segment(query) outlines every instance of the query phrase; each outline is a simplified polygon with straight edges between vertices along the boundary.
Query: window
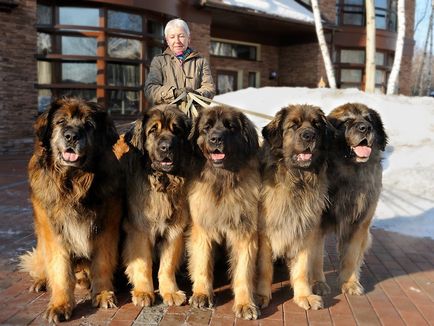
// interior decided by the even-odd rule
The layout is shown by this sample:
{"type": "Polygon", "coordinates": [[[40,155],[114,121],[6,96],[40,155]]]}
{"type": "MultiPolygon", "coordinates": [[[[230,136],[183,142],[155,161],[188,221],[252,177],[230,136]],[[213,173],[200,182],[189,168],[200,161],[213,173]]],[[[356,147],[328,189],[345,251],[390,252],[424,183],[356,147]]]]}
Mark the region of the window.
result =
{"type": "Polygon", "coordinates": [[[346,83],[346,82],[355,83],[361,83],[362,79],[362,71],[357,69],[341,69],[341,82],[346,83]]]}
{"type": "Polygon", "coordinates": [[[95,63],[78,63],[61,63],[61,83],[75,83],[92,84],[96,84],[96,79],[97,69],[95,63]]]}
{"type": "Polygon", "coordinates": [[[140,59],[142,56],[142,44],[140,41],[132,39],[114,38],[109,38],[108,43],[107,52],[109,56],[115,58],[136,59],[140,59]]]}
{"type": "Polygon", "coordinates": [[[99,26],[99,9],[89,8],[65,7],[59,7],[59,24],[66,25],[89,26],[95,27],[99,26]]]}
{"type": "Polygon", "coordinates": [[[110,10],[108,10],[108,28],[118,29],[122,30],[138,32],[142,32],[142,17],[139,15],[121,12],[110,10]]]}
{"type": "Polygon", "coordinates": [[[44,4],[37,4],[37,47],[36,51],[38,79],[36,87],[38,91],[38,111],[42,112],[53,97],[65,95],[79,96],[89,100],[98,100],[113,114],[134,114],[144,109],[144,99],[143,88],[150,62],[155,55],[161,53],[164,47],[163,27],[166,21],[161,17],[151,12],[118,10],[114,6],[86,7],[70,6],[64,5],[58,6],[55,0],[44,0],[44,4]]]}
{"type": "Polygon", "coordinates": [[[364,50],[349,50],[343,49],[341,50],[340,61],[342,63],[349,63],[364,64],[365,62],[365,54],[364,50]]]}
{"type": "Polygon", "coordinates": [[[61,36],[61,54],[68,55],[77,55],[92,56],[96,56],[97,48],[97,42],[96,38],[83,37],[61,36]]]}
{"type": "Polygon", "coordinates": [[[257,73],[255,72],[249,72],[248,75],[248,86],[251,87],[255,87],[259,86],[257,84],[257,73]]]}
{"type": "Polygon", "coordinates": [[[231,92],[237,90],[237,75],[238,75],[237,71],[232,71],[218,70],[217,73],[217,93],[219,94],[223,94],[229,92],[231,92]]]}
{"type": "Polygon", "coordinates": [[[52,7],[43,5],[38,5],[37,8],[37,24],[42,25],[51,25],[52,23],[52,7]]]}
{"type": "MultiPolygon", "coordinates": [[[[344,88],[353,87],[362,88],[362,84],[364,79],[365,69],[365,49],[336,49],[336,58],[335,62],[336,64],[340,88],[344,88]]],[[[376,71],[375,82],[377,91],[381,92],[385,91],[389,72],[393,63],[393,53],[389,52],[377,51],[375,55],[376,71]]]]}
{"type": "Polygon", "coordinates": [[[210,50],[210,54],[217,56],[230,57],[239,59],[252,60],[257,60],[257,46],[248,45],[225,42],[213,40],[211,40],[210,50]]]}
{"type": "Polygon", "coordinates": [[[129,86],[133,87],[136,86],[140,86],[140,66],[138,65],[117,64],[113,63],[109,63],[107,66],[107,85],[112,86],[129,86]]]}
{"type": "MultiPolygon", "coordinates": [[[[337,0],[337,12],[336,16],[338,25],[366,26],[366,21],[365,4],[364,0],[337,0]]],[[[392,31],[396,31],[397,4],[396,0],[375,0],[376,28],[379,29],[383,29],[392,31]]]]}
{"type": "Polygon", "coordinates": [[[37,54],[44,55],[49,54],[47,53],[52,53],[52,39],[50,34],[42,33],[37,33],[37,54]]]}

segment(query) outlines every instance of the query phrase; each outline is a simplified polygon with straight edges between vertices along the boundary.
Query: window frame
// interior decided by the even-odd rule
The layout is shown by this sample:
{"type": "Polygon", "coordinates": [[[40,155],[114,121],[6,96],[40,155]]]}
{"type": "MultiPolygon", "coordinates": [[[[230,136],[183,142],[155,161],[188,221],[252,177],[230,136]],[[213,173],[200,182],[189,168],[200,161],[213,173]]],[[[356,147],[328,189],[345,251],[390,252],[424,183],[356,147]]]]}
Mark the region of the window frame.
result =
{"type": "MultiPolygon", "coordinates": [[[[365,85],[365,61],[363,64],[355,63],[341,63],[341,50],[350,50],[365,51],[365,48],[355,47],[338,47],[334,50],[336,55],[334,64],[336,73],[337,85],[340,89],[344,85],[353,86],[357,88],[364,89],[365,85]],[[341,82],[341,69],[358,69],[362,71],[362,78],[361,83],[349,82],[341,82]]],[[[383,83],[376,83],[375,86],[377,88],[381,88],[384,93],[387,87],[387,83],[389,76],[393,63],[393,51],[379,50],[377,48],[376,53],[384,53],[384,60],[383,65],[376,65],[376,70],[380,70],[385,72],[385,79],[383,83]]]]}
{"type": "MultiPolygon", "coordinates": [[[[366,27],[366,15],[365,0],[363,0],[363,5],[349,4],[345,4],[346,0],[336,0],[336,21],[337,25],[341,26],[345,26],[366,27]],[[362,22],[361,25],[344,23],[344,16],[346,13],[359,14],[361,15],[362,22]],[[349,10],[348,8],[352,8],[354,10],[349,10]]],[[[379,28],[376,26],[376,30],[382,30],[394,32],[397,32],[397,8],[392,8],[392,4],[395,0],[387,0],[387,8],[379,7],[375,6],[375,13],[376,19],[378,18],[385,17],[386,23],[385,21],[386,28],[379,28]]]]}
{"type": "Polygon", "coordinates": [[[233,40],[217,38],[211,37],[210,42],[210,50],[209,52],[211,57],[222,58],[230,59],[235,60],[239,60],[252,61],[257,62],[261,60],[261,48],[260,44],[247,42],[233,40]],[[231,56],[219,55],[213,54],[211,50],[211,43],[213,42],[217,42],[235,45],[239,45],[252,47],[256,49],[255,50],[256,54],[255,59],[251,59],[241,58],[231,56]]]}
{"type": "Polygon", "coordinates": [[[51,83],[45,84],[36,83],[35,88],[39,90],[50,90],[53,98],[59,95],[61,89],[82,90],[94,89],[96,93],[97,101],[109,110],[109,91],[121,91],[125,92],[132,91],[139,92],[139,105],[137,109],[141,112],[145,109],[146,103],[143,89],[152,58],[148,57],[148,47],[160,48],[162,53],[165,48],[164,35],[147,33],[147,29],[149,21],[160,23],[163,29],[167,19],[153,13],[141,10],[128,10],[105,4],[99,6],[90,4],[70,5],[63,3],[59,4],[54,1],[38,1],[37,5],[51,7],[51,25],[43,24],[36,24],[37,32],[49,34],[51,38],[51,53],[35,53],[35,60],[40,61],[47,61],[52,63],[51,72],[51,83]],[[61,78],[61,63],[96,63],[97,75],[95,84],[73,83],[62,83],[61,78]],[[59,7],[70,7],[95,8],[99,10],[99,26],[65,25],[59,24],[59,7]],[[107,74],[107,66],[111,63],[116,64],[139,65],[140,80],[138,86],[108,85],[107,74]],[[137,59],[114,58],[108,55],[108,41],[109,37],[138,40],[141,44],[141,57],[137,59]],[[61,49],[61,36],[95,37],[97,41],[96,55],[62,54],[61,49]],[[142,32],[108,28],[108,10],[142,16],[142,32]]]}

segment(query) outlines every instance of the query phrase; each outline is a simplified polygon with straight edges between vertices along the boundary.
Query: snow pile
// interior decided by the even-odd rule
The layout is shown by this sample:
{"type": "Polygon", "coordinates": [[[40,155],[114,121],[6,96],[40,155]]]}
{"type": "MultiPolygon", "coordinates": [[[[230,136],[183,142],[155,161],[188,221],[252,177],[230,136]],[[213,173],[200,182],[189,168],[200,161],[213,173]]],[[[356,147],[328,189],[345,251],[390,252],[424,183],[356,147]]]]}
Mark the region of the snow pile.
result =
{"type": "Polygon", "coordinates": [[[235,7],[247,8],[257,12],[261,12],[267,14],[300,21],[310,23],[314,23],[313,13],[304,7],[293,0],[226,0],[222,0],[221,2],[227,5],[235,7]]]}
{"type": "MultiPolygon", "coordinates": [[[[434,98],[420,97],[393,96],[380,94],[367,94],[356,89],[341,89],[337,90],[281,87],[267,87],[258,89],[250,88],[217,96],[215,100],[222,103],[272,116],[283,107],[290,104],[308,104],[320,106],[327,115],[333,108],[348,102],[360,102],[378,111],[381,116],[389,138],[389,143],[384,154],[383,190],[374,219],[374,225],[390,230],[414,236],[434,238],[434,98]]],[[[251,120],[260,128],[267,124],[268,120],[250,115],[251,120]]]]}

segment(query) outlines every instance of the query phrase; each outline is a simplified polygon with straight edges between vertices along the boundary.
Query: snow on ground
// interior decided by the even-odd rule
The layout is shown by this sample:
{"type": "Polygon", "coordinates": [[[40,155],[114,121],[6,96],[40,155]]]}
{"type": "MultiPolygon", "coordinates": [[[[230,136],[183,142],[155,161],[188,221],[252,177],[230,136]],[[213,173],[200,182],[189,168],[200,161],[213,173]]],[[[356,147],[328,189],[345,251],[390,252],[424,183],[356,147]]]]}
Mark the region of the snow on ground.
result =
{"type": "MultiPolygon", "coordinates": [[[[381,116],[389,138],[389,143],[384,154],[383,189],[374,219],[375,226],[413,236],[434,238],[434,98],[422,97],[412,97],[377,94],[368,94],[355,89],[344,89],[340,90],[279,87],[267,87],[258,89],[250,88],[217,96],[213,100],[239,108],[274,116],[277,111],[288,104],[310,104],[320,106],[327,115],[334,108],[348,102],[358,102],[363,103],[379,112],[381,116]]],[[[249,115],[253,122],[260,128],[269,123],[267,119],[249,115]]]]}
{"type": "Polygon", "coordinates": [[[290,19],[297,20],[309,23],[314,23],[313,13],[299,4],[293,0],[226,0],[222,0],[222,4],[223,3],[231,6],[252,9],[251,10],[290,19]]]}

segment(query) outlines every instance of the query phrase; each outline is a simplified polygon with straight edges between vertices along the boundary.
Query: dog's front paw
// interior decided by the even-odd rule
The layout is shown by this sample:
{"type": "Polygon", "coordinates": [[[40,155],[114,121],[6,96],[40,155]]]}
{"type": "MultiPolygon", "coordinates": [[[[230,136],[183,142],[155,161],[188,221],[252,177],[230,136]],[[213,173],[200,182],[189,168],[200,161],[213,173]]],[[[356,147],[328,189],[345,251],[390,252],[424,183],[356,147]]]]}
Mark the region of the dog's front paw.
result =
{"type": "Polygon", "coordinates": [[[260,311],[257,306],[252,303],[249,303],[245,304],[240,304],[234,305],[233,310],[237,318],[240,318],[248,320],[256,320],[260,315],[260,311]]]}
{"type": "Polygon", "coordinates": [[[258,294],[256,295],[256,299],[257,305],[261,308],[265,308],[269,305],[271,298],[271,296],[264,295],[258,294]]]}
{"type": "Polygon", "coordinates": [[[186,300],[186,296],[184,292],[180,290],[177,291],[177,292],[161,294],[164,304],[166,304],[170,306],[179,306],[183,304],[186,300]]]}
{"type": "Polygon", "coordinates": [[[153,292],[149,292],[133,290],[132,292],[131,290],[132,297],[132,301],[135,306],[145,307],[149,307],[153,305],[155,301],[155,295],[153,292]]]}
{"type": "Polygon", "coordinates": [[[364,293],[364,289],[362,285],[357,281],[347,281],[349,282],[342,283],[341,288],[342,293],[346,293],[352,295],[363,295],[364,293]]]}
{"type": "Polygon", "coordinates": [[[92,304],[94,307],[109,308],[117,308],[116,303],[116,298],[113,291],[106,291],[106,290],[101,292],[94,296],[92,300],[92,304]]]}
{"type": "Polygon", "coordinates": [[[29,289],[29,292],[33,292],[38,293],[44,291],[46,291],[46,279],[37,279],[39,280],[35,280],[29,289]]]}
{"type": "Polygon", "coordinates": [[[59,305],[50,304],[44,314],[44,318],[51,324],[58,324],[60,321],[69,320],[71,316],[73,308],[73,304],[67,302],[59,305]]]}
{"type": "Polygon", "coordinates": [[[322,296],[327,295],[331,293],[331,290],[327,283],[322,281],[316,281],[313,286],[312,291],[314,294],[322,296]]]}
{"type": "Polygon", "coordinates": [[[313,310],[318,310],[323,308],[323,302],[322,297],[317,295],[311,294],[312,295],[304,296],[300,296],[294,297],[294,301],[297,305],[306,310],[312,309],[313,310]]]}
{"type": "Polygon", "coordinates": [[[189,300],[189,304],[193,307],[203,309],[208,307],[211,308],[213,307],[213,299],[212,295],[203,294],[199,293],[193,293],[189,300]]]}

